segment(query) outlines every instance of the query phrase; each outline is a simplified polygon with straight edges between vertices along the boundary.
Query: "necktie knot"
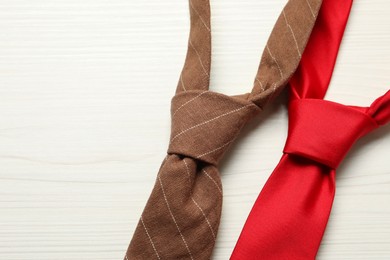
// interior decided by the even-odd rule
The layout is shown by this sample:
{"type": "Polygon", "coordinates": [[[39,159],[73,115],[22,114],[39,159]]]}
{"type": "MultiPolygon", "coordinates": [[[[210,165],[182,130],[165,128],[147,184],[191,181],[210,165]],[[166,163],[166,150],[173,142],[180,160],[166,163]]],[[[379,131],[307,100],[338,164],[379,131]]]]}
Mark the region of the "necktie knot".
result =
{"type": "Polygon", "coordinates": [[[355,141],[378,126],[374,119],[367,114],[357,109],[332,102],[323,100],[311,99],[301,99],[290,102],[289,107],[289,131],[288,136],[284,150],[284,153],[298,155],[328,166],[334,169],[339,165],[355,141]]]}
{"type": "Polygon", "coordinates": [[[241,97],[232,97],[209,91],[197,91],[188,91],[178,94],[172,99],[171,108],[171,117],[172,122],[170,143],[168,153],[181,155],[203,161],[210,164],[217,165],[229,146],[235,139],[246,122],[254,116],[260,109],[259,107],[241,97]]]}

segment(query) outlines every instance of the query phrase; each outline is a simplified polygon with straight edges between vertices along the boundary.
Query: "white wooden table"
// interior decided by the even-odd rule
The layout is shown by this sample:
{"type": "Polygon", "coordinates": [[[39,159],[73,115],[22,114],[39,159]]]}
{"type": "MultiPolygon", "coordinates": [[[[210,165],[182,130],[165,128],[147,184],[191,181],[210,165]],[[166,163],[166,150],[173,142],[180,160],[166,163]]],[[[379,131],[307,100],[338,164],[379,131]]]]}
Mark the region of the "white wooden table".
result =
{"type": "MultiPolygon", "coordinates": [[[[126,248],[153,185],[160,162],[164,158],[168,142],[170,125],[169,108],[185,55],[189,26],[187,1],[173,0],[0,0],[0,260],[122,259],[126,248]]],[[[360,140],[337,171],[337,193],[330,221],[317,259],[390,259],[390,124],[360,140]]],[[[223,162],[221,168],[224,191],[223,218],[213,259],[228,259],[255,198],[281,156],[287,129],[286,93],[284,94],[244,131],[223,162]]],[[[262,50],[285,0],[212,0],[213,49],[211,90],[236,95],[250,90],[262,50]]],[[[366,105],[390,88],[390,2],[385,0],[356,0],[354,6],[327,99],[353,105],[366,105]]]]}

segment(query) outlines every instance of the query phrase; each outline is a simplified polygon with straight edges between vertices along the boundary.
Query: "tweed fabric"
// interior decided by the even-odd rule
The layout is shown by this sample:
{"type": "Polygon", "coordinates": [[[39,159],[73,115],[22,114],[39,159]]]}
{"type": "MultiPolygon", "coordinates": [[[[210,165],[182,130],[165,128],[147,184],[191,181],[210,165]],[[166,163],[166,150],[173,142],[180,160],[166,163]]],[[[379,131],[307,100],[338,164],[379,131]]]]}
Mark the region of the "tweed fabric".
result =
{"type": "Polygon", "coordinates": [[[124,259],[210,259],[215,242],[220,221],[222,205],[222,187],[218,168],[218,164],[225,153],[247,122],[261,111],[264,106],[281,91],[297,68],[314,24],[322,1],[318,0],[289,0],[277,21],[264,50],[252,91],[238,96],[229,96],[209,91],[209,84],[211,60],[211,33],[209,0],[189,0],[191,26],[186,59],[171,106],[172,129],[168,153],[159,171],[155,185],[143,212],[124,259]]]}

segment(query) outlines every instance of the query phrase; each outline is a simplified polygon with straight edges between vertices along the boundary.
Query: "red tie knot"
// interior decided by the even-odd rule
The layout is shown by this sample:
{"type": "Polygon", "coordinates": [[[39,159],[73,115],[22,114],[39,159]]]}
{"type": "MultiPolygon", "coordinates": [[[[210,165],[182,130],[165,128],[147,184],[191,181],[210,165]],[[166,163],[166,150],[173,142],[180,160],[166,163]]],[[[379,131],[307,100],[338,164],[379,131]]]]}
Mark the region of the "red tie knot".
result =
{"type": "Polygon", "coordinates": [[[335,169],[341,162],[355,141],[378,126],[374,120],[368,115],[352,107],[346,106],[336,103],[328,101],[316,99],[300,99],[290,102],[289,107],[289,129],[288,136],[284,150],[285,153],[298,155],[328,166],[335,169]]]}
{"type": "Polygon", "coordinates": [[[172,100],[171,111],[172,122],[170,143],[168,153],[182,155],[216,165],[248,120],[254,116],[260,110],[257,106],[241,97],[232,97],[217,93],[208,91],[187,91],[176,95],[172,100]]]}

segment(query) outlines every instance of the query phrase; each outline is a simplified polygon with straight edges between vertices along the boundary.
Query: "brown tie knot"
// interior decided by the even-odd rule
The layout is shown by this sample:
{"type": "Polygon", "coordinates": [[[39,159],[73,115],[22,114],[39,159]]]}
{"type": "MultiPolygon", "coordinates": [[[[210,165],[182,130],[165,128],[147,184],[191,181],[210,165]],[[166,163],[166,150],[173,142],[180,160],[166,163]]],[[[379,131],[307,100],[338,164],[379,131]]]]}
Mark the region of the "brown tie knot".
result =
{"type": "Polygon", "coordinates": [[[171,110],[172,123],[170,143],[168,153],[182,155],[196,159],[215,165],[217,165],[229,146],[237,136],[242,128],[250,118],[260,111],[259,107],[241,97],[232,97],[217,93],[208,91],[197,91],[189,91],[178,94],[172,99],[171,110]]]}

